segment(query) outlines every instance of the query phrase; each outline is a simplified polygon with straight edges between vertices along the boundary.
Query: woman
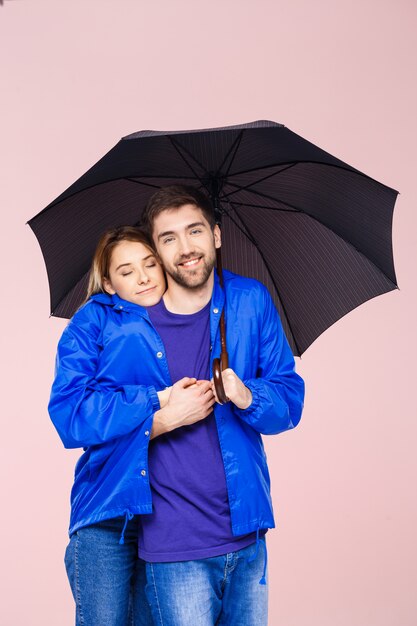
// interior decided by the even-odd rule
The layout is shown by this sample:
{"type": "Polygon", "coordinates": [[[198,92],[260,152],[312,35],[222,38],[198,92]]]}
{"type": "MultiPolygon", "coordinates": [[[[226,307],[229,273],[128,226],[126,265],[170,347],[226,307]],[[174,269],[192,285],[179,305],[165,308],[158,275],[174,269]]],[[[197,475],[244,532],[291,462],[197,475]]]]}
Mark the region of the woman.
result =
{"type": "Polygon", "coordinates": [[[67,326],[58,345],[56,373],[49,405],[50,416],[66,448],[83,447],[85,451],[77,462],[71,500],[70,542],[65,555],[66,568],[76,604],[76,623],[101,626],[146,625],[153,623],[145,595],[145,568],[137,553],[137,515],[152,513],[152,507],[147,464],[148,444],[153,435],[154,419],[161,418],[164,411],[174,411],[196,379],[184,379],[171,388],[166,388],[155,372],[150,371],[140,354],[146,354],[147,343],[145,327],[150,324],[145,308],[158,303],[166,288],[165,277],[148,237],[138,228],[123,227],[107,231],[101,238],[93,259],[88,289],[88,300],[76,313],[67,326]]]}

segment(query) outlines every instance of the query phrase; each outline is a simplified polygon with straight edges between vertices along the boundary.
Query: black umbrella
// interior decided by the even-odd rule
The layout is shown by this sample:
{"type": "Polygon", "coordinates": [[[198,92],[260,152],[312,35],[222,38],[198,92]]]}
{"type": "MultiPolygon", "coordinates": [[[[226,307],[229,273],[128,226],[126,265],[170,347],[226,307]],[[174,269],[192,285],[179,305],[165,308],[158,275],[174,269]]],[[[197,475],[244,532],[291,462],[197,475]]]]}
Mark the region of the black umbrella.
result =
{"type": "Polygon", "coordinates": [[[172,184],[193,184],[211,196],[222,231],[223,267],[256,278],[268,286],[280,314],[286,335],[295,355],[301,355],[322,332],[347,313],[367,300],[397,288],[392,249],[392,218],[397,192],[369,177],[305,140],[279,123],[259,121],[243,125],[203,130],[167,132],[143,131],[125,137],[77,181],[29,222],[39,242],[46,262],[51,296],[51,315],[70,318],[84,298],[88,271],[98,238],[103,231],[112,226],[138,223],[144,206],[150,196],[160,187],[172,184]]]}

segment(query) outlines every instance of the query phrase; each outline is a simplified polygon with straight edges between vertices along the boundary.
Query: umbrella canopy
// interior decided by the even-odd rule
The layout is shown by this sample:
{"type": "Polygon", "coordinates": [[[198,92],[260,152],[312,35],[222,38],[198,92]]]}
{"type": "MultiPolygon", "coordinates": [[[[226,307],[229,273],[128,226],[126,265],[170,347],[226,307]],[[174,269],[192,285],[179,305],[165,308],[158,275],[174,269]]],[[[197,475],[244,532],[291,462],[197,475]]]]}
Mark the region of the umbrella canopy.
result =
{"type": "Polygon", "coordinates": [[[139,223],[142,211],[150,196],[160,187],[172,184],[192,184],[204,191],[212,198],[222,230],[222,258],[224,268],[258,279],[267,285],[278,308],[286,335],[295,355],[301,355],[322,332],[347,313],[369,299],[397,288],[392,249],[392,221],[394,205],[398,192],[374,180],[314,145],[280,124],[268,121],[259,121],[243,125],[202,130],[169,132],[141,131],[123,138],[101,159],[62,194],[28,222],[38,239],[46,262],[51,296],[51,314],[60,317],[71,317],[85,296],[88,271],[99,236],[109,227],[139,223]]]}

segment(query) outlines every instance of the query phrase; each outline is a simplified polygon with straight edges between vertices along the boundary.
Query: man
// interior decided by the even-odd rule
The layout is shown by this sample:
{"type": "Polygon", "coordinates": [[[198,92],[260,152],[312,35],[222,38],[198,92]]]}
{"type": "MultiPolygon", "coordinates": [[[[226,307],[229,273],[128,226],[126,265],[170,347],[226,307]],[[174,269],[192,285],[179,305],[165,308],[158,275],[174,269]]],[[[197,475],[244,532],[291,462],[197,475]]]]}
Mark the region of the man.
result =
{"type": "Polygon", "coordinates": [[[274,524],[269,485],[269,475],[260,434],[275,434],[295,427],[302,415],[304,384],[294,370],[294,360],[269,293],[260,282],[224,272],[225,287],[223,292],[214,269],[216,248],[221,246],[221,234],[208,199],[194,188],[181,186],[163,188],[151,197],[142,220],[151,235],[167,275],[167,290],[160,303],[148,309],[149,317],[164,345],[158,354],[163,369],[174,383],[185,376],[196,378],[205,392],[204,381],[211,378],[211,360],[220,353],[219,324],[221,311],[225,307],[230,368],[221,373],[229,403],[216,405],[213,413],[192,425],[177,428],[166,415],[154,417],[148,460],[152,499],[152,514],[143,516],[139,542],[139,556],[147,562],[147,592],[155,623],[183,626],[212,626],[216,624],[267,625],[266,549],[264,535],[274,524]]]}

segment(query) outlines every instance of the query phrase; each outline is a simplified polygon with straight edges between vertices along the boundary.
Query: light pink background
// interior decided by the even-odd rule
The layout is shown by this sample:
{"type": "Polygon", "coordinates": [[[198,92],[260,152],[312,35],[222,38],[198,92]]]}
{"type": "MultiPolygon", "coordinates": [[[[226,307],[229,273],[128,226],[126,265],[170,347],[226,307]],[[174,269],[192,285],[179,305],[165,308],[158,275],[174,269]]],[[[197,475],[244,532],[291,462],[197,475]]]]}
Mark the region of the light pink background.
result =
{"type": "Polygon", "coordinates": [[[416,5],[412,0],[274,0],[153,0],[44,0],[6,0],[0,8],[1,172],[1,379],[1,541],[0,622],[2,626],[70,626],[73,622],[73,604],[63,565],[73,468],[79,452],[64,450],[48,418],[47,407],[56,344],[66,322],[49,318],[49,294],[45,269],[38,245],[25,221],[44,207],[126,134],[141,129],[177,129],[211,127],[262,119],[276,120],[378,180],[401,191],[394,216],[394,249],[400,290],[370,301],[340,321],[315,342],[297,365],[308,386],[303,421],[295,431],[266,440],[278,526],[269,536],[270,578],[270,626],[414,626],[417,622],[416,593],[416,331],[416,68],[416,5]]]}

